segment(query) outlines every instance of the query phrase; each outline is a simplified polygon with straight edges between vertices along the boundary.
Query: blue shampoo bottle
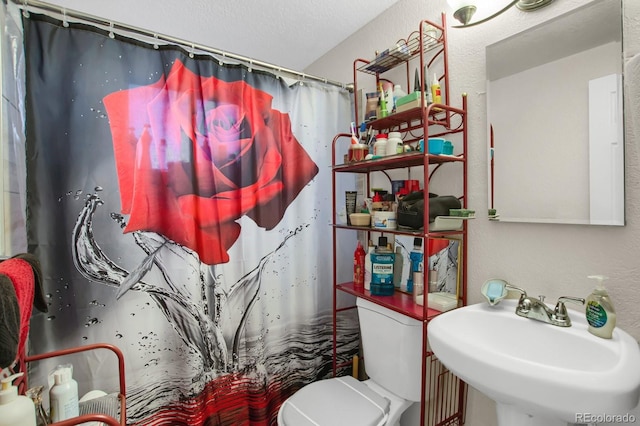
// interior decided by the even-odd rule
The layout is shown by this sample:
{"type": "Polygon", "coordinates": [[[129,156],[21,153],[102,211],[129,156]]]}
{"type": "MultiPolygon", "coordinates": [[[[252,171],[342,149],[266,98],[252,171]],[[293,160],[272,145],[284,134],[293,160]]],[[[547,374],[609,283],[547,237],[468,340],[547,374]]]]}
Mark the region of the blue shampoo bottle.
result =
{"type": "Polygon", "coordinates": [[[416,272],[421,271],[424,257],[422,246],[422,239],[415,237],[414,240],[414,246],[412,250],[409,255],[411,265],[411,269],[407,281],[407,292],[412,294],[413,290],[413,273],[416,272]]]}

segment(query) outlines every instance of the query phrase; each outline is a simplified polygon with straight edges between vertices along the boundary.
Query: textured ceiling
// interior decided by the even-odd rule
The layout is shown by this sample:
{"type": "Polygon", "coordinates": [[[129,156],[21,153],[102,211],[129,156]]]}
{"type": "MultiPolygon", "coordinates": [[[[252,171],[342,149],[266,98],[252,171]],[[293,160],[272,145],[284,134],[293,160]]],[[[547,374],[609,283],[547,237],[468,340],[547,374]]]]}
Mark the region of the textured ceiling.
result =
{"type": "Polygon", "coordinates": [[[52,0],[45,3],[52,4],[153,32],[174,37],[198,44],[211,47],[295,70],[301,71],[399,0],[230,0],[52,0]]]}

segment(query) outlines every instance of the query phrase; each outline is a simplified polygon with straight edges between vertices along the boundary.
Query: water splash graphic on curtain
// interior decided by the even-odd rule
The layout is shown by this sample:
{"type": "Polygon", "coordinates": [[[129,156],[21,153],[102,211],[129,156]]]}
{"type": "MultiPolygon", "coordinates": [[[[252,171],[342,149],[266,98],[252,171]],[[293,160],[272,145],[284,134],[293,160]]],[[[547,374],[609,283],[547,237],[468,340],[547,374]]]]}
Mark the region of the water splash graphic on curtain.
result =
{"type": "MultiPolygon", "coordinates": [[[[349,94],[341,89],[312,84],[288,86],[282,79],[240,66],[222,66],[210,57],[192,58],[176,47],[156,49],[131,40],[117,39],[77,23],[67,28],[49,18],[33,14],[24,21],[27,58],[27,139],[28,237],[30,249],[42,260],[50,314],[37,315],[32,319],[31,349],[33,353],[96,342],[111,342],[124,350],[127,367],[127,413],[130,424],[273,424],[279,403],[302,385],[331,374],[331,278],[330,249],[330,179],[328,169],[332,135],[349,125],[349,94]]],[[[81,392],[112,386],[115,374],[98,360],[79,358],[72,360],[81,392]]],[[[357,351],[357,321],[347,316],[341,320],[341,355],[346,358],[357,351]]],[[[33,372],[29,382],[36,384],[52,366],[44,364],[33,372]]]]}

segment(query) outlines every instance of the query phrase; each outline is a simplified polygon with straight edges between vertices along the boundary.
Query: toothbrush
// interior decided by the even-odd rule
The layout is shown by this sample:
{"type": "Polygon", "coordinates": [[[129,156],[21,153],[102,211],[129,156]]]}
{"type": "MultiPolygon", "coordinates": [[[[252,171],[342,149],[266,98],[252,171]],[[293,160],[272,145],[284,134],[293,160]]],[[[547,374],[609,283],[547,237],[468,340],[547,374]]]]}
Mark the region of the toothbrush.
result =
{"type": "Polygon", "coordinates": [[[358,144],[358,139],[356,136],[356,131],[355,122],[351,122],[350,126],[351,134],[351,144],[358,144]]]}

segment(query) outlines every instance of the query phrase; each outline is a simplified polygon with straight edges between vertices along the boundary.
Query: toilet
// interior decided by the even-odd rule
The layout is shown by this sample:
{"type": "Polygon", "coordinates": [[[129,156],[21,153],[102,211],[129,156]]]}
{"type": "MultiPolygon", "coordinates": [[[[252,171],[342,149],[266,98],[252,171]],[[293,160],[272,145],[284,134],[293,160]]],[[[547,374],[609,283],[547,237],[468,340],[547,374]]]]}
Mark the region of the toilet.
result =
{"type": "Polygon", "coordinates": [[[418,406],[421,398],[422,340],[422,322],[360,298],[356,299],[366,371],[370,379],[361,382],[350,376],[332,378],[317,381],[305,386],[282,403],[278,413],[278,426],[399,426],[402,415],[409,407],[418,406]]]}

